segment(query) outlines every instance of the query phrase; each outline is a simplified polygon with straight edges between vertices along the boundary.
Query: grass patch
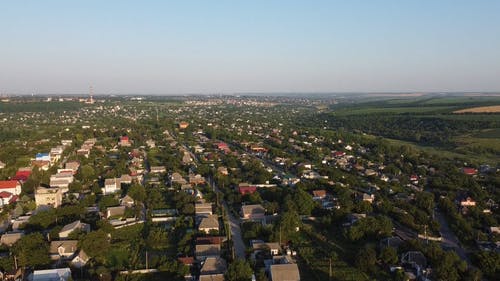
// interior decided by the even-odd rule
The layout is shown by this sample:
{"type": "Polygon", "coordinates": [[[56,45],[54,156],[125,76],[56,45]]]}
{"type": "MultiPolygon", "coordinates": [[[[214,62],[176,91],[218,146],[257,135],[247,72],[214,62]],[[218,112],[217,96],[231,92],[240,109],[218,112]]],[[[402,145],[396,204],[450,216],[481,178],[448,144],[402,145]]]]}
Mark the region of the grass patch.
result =
{"type": "Polygon", "coordinates": [[[483,130],[472,135],[472,137],[476,138],[489,139],[497,139],[497,142],[499,138],[500,140],[500,128],[497,128],[493,129],[489,129],[483,130]]]}
{"type": "Polygon", "coordinates": [[[368,107],[366,108],[342,109],[332,112],[336,115],[341,116],[358,115],[381,114],[431,114],[448,113],[457,109],[453,106],[428,106],[426,107],[414,106],[411,107],[368,107]]]}

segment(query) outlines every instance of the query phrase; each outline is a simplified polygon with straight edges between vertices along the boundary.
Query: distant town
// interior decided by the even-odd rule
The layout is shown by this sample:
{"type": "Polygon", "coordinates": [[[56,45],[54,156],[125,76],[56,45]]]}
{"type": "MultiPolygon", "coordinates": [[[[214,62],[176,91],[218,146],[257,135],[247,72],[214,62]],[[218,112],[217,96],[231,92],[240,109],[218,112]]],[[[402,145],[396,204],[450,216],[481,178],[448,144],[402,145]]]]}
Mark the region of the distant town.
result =
{"type": "Polygon", "coordinates": [[[493,94],[470,94],[302,95],[116,96],[91,95],[81,96],[1,96],[0,101],[0,280],[166,280],[207,281],[420,280],[498,280],[500,269],[500,192],[500,96],[493,94]]]}

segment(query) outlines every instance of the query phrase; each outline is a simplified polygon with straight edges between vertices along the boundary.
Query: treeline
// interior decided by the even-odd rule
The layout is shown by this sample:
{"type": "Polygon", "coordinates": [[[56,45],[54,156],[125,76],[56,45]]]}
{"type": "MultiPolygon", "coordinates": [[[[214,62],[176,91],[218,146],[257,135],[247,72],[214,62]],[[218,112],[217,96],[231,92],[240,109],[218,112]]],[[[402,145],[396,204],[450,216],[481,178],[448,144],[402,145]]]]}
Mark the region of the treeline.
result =
{"type": "Polygon", "coordinates": [[[35,112],[55,112],[74,111],[78,110],[84,106],[82,103],[76,102],[14,102],[10,103],[0,103],[0,112],[5,113],[35,112]]]}
{"type": "Polygon", "coordinates": [[[500,122],[496,120],[461,120],[445,119],[437,117],[405,116],[407,115],[380,114],[339,116],[324,114],[319,118],[328,120],[330,126],[337,128],[343,128],[347,130],[358,130],[367,133],[400,140],[415,142],[424,145],[452,145],[451,138],[466,133],[476,130],[488,128],[496,128],[500,127],[500,122]]]}

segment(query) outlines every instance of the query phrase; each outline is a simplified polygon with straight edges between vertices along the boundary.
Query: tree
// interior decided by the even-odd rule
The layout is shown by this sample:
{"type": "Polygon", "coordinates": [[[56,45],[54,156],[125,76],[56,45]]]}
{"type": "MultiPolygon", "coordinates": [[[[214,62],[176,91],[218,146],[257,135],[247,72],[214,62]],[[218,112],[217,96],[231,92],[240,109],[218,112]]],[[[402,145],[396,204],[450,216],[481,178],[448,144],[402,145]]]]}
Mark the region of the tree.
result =
{"type": "Polygon", "coordinates": [[[93,167],[89,165],[84,165],[81,169],[80,173],[82,178],[85,182],[90,182],[95,176],[95,172],[93,167]]]}
{"type": "Polygon", "coordinates": [[[134,200],[139,202],[143,202],[146,200],[147,196],[145,188],[141,185],[137,184],[133,184],[129,189],[128,191],[128,195],[134,199],[134,200]]]}
{"type": "Polygon", "coordinates": [[[225,280],[232,281],[251,281],[252,277],[253,271],[249,264],[246,260],[236,259],[229,266],[225,274],[224,273],[225,280]]]}
{"type": "Polygon", "coordinates": [[[477,263],[486,276],[493,278],[499,274],[500,270],[500,254],[495,252],[489,251],[491,252],[482,251],[476,255],[476,257],[477,263]]]}
{"type": "Polygon", "coordinates": [[[108,236],[106,232],[102,230],[97,230],[99,231],[94,231],[89,233],[80,241],[81,247],[89,256],[102,263],[104,263],[106,259],[105,258],[110,248],[110,242],[108,236]]]}
{"type": "Polygon", "coordinates": [[[398,261],[397,251],[392,247],[384,247],[381,251],[380,255],[380,259],[386,264],[396,264],[398,261]]]}
{"type": "Polygon", "coordinates": [[[77,193],[82,191],[83,187],[81,183],[82,182],[77,181],[73,181],[73,182],[69,184],[69,191],[71,192],[75,192],[77,193]]]}
{"type": "Polygon", "coordinates": [[[256,275],[256,280],[259,281],[267,281],[269,280],[265,274],[265,270],[263,269],[262,269],[258,271],[256,275]]]}
{"type": "Polygon", "coordinates": [[[434,207],[434,196],[432,193],[428,192],[420,192],[416,194],[416,203],[415,201],[416,206],[427,211],[428,213],[432,213],[432,211],[434,207]]]}
{"type": "Polygon", "coordinates": [[[36,268],[41,268],[50,264],[48,245],[44,239],[41,233],[33,233],[24,236],[15,243],[13,247],[12,251],[16,257],[19,265],[23,267],[27,267],[28,266],[36,268]]]}
{"type": "Polygon", "coordinates": [[[293,199],[296,204],[298,208],[298,212],[303,215],[310,215],[313,209],[314,209],[315,203],[313,200],[311,195],[301,188],[297,188],[297,190],[294,195],[293,199]]]}
{"type": "Polygon", "coordinates": [[[356,265],[360,270],[367,271],[372,269],[372,268],[375,264],[377,260],[376,256],[376,252],[374,248],[369,246],[366,246],[363,248],[357,253],[356,258],[356,265]]]}
{"type": "Polygon", "coordinates": [[[282,243],[291,240],[295,236],[296,230],[300,225],[300,220],[298,215],[296,211],[291,209],[282,213],[279,221],[277,226],[275,227],[273,241],[277,241],[282,243]]]}

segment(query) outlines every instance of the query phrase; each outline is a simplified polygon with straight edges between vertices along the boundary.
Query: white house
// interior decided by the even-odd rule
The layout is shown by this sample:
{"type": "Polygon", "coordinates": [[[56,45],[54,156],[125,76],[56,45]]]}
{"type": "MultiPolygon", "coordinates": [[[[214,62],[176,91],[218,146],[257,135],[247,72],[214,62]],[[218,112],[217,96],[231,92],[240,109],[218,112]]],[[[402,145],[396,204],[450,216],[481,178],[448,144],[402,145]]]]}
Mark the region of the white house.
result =
{"type": "Polygon", "coordinates": [[[2,207],[11,203],[11,200],[13,200],[14,196],[12,193],[4,191],[1,191],[0,194],[0,207],[2,207]]]}
{"type": "Polygon", "coordinates": [[[40,161],[50,161],[50,157],[49,153],[37,153],[35,157],[35,160],[40,161]]]}
{"type": "Polygon", "coordinates": [[[46,280],[68,281],[71,277],[71,272],[70,268],[58,268],[58,269],[36,270],[31,274],[28,276],[28,280],[31,281],[48,281],[46,280]]]}
{"type": "Polygon", "coordinates": [[[112,179],[105,179],[105,184],[103,189],[102,190],[104,195],[107,195],[116,193],[120,191],[121,189],[121,184],[119,179],[115,178],[110,178],[112,179]]]}

